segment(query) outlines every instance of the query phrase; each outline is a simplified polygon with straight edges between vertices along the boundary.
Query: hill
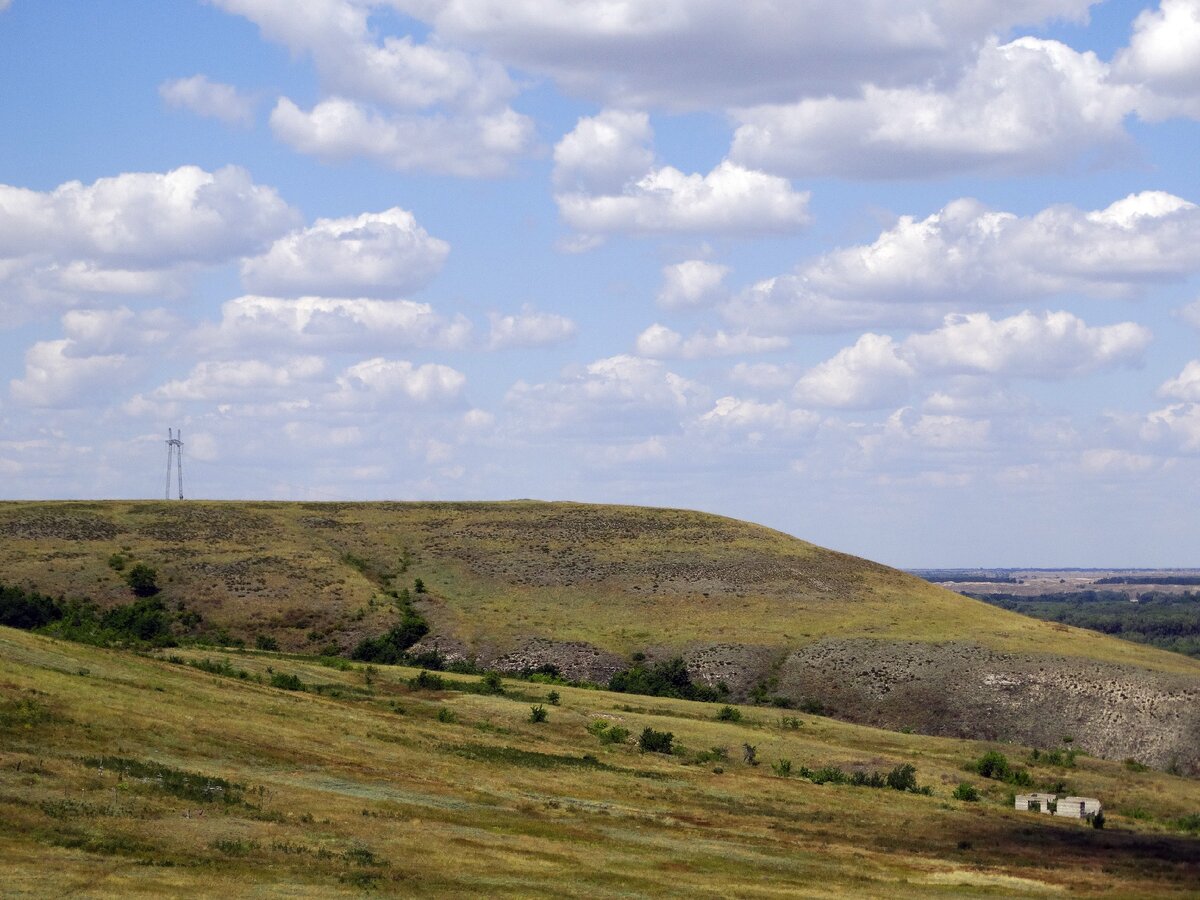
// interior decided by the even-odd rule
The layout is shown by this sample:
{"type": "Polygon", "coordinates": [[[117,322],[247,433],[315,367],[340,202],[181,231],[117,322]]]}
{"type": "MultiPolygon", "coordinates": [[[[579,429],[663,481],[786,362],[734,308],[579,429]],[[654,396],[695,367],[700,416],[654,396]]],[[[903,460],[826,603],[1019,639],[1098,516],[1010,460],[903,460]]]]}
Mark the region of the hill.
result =
{"type": "Polygon", "coordinates": [[[807,714],[747,707],[724,714],[708,704],[514,681],[492,686],[471,675],[418,676],[416,670],[248,651],[163,650],[152,656],[100,649],[0,627],[0,855],[6,896],[156,897],[161,896],[358,896],[366,892],[421,896],[751,897],[1038,896],[1070,890],[1120,897],[1186,895],[1200,879],[1200,782],[1086,757],[1055,761],[1012,744],[1001,748],[1036,784],[1104,798],[1108,821],[1102,831],[1075,821],[1012,810],[1009,785],[964,771],[993,745],[883,731],[807,714]],[[647,728],[671,735],[671,753],[641,752],[636,738],[647,728]],[[893,789],[869,776],[907,772],[926,793],[893,789]],[[952,796],[964,778],[983,795],[972,803],[952,796]],[[547,712],[546,721],[531,722],[534,705],[547,712]]]}
{"type": "Polygon", "coordinates": [[[224,639],[268,639],[285,651],[350,653],[363,640],[385,634],[414,609],[431,630],[410,652],[468,660],[509,673],[549,666],[571,679],[606,683],[640,653],[652,661],[681,656],[696,683],[725,686],[734,701],[755,697],[828,712],[846,720],[917,732],[1057,746],[1065,735],[1089,753],[1200,774],[1200,662],[1057,623],[1040,622],[974,601],[887,567],[827,550],[760,526],[690,511],[552,503],[243,503],[0,503],[0,567],[4,582],[113,605],[130,599],[124,576],[137,563],[156,569],[162,599],[224,639]]]}

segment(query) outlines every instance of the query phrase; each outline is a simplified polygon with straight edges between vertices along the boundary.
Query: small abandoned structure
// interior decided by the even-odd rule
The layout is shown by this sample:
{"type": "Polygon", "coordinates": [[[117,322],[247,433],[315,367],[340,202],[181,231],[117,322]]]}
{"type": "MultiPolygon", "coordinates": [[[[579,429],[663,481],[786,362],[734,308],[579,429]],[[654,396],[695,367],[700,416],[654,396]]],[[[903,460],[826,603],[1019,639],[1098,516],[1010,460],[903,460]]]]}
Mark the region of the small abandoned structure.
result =
{"type": "Polygon", "coordinates": [[[1019,810],[1033,811],[1048,814],[1053,813],[1053,805],[1057,799],[1057,795],[1052,793],[1041,793],[1035,792],[1027,794],[1018,794],[1015,799],[1015,808],[1019,810]]]}
{"type": "Polygon", "coordinates": [[[1095,798],[1069,796],[1059,799],[1056,794],[1035,792],[1015,795],[1015,809],[1051,814],[1067,818],[1090,819],[1103,811],[1099,800],[1095,798]]]}
{"type": "Polygon", "coordinates": [[[1092,798],[1068,796],[1057,801],[1055,815],[1059,816],[1084,819],[1093,817],[1102,811],[1100,800],[1092,798]]]}

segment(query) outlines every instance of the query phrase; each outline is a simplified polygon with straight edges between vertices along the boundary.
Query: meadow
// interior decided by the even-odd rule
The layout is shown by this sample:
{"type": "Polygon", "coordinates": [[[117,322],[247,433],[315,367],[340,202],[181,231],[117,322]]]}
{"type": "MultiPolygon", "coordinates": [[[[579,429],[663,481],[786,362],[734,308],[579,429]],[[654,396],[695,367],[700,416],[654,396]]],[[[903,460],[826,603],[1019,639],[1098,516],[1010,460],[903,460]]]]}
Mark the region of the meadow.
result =
{"type": "Polygon", "coordinates": [[[1100,896],[1192,896],[1200,877],[1200,783],[1130,763],[1032,751],[1036,748],[883,731],[787,710],[644,697],[520,680],[485,678],[278,653],[172,648],[140,653],[93,647],[0,628],[0,854],[7,896],[359,896],[367,892],[421,896],[1010,896],[1077,892],[1100,896]],[[1040,784],[1102,798],[1108,818],[1103,829],[1011,810],[1012,786],[966,770],[988,750],[999,750],[1040,784]],[[814,781],[799,772],[887,773],[908,763],[928,794],[814,781]],[[671,753],[642,751],[637,740],[646,729],[671,735],[671,753]],[[964,780],[979,790],[978,802],[954,799],[964,780]]]}

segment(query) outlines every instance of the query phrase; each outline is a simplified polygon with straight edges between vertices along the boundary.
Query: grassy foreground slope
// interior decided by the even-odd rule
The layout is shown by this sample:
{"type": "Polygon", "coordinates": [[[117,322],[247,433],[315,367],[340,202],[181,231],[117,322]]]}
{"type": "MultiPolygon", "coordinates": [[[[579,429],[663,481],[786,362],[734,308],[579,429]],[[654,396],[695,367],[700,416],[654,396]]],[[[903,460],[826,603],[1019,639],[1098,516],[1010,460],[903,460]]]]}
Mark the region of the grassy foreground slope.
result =
{"type": "Polygon", "coordinates": [[[1055,743],[1067,732],[1092,752],[1200,773],[1200,663],[1175,654],[1005,612],[871,562],[830,551],[759,526],[697,512],[557,503],[227,503],[0,503],[0,572],[6,582],[113,604],[128,599],[128,588],[109,562],[114,552],[157,569],[164,598],[201,614],[205,621],[247,641],[268,634],[285,650],[350,649],[361,639],[384,633],[401,614],[385,592],[421,581],[428,590],[415,598],[433,630],[421,647],[511,670],[551,663],[574,677],[603,682],[636,651],[657,657],[683,654],[695,679],[726,683],[739,699],[758,686],[794,701],[815,700],[845,719],[926,732],[1055,743]]]}
{"type": "MultiPolygon", "coordinates": [[[[503,696],[410,688],[411,669],[337,667],[271,654],[168,651],[159,659],[88,647],[0,628],[0,858],[6,896],[356,896],[368,890],[412,896],[955,896],[1042,896],[1071,890],[1102,896],[1187,896],[1200,878],[1200,840],[1171,826],[1200,808],[1200,782],[1081,757],[1071,769],[1031,766],[1037,780],[1065,778],[1073,791],[1103,797],[1110,812],[1105,830],[1008,809],[1008,786],[967,775],[962,767],[990,745],[882,731],[807,715],[783,723],[777,710],[745,708],[741,722],[716,722],[713,705],[560,687],[561,705],[548,705],[549,686],[510,681],[503,696]],[[781,759],[809,767],[881,770],[909,762],[933,796],[811,782],[774,773],[770,764],[781,759]],[[631,740],[604,745],[587,729],[598,718],[638,733],[647,726],[672,733],[685,750],[670,756],[639,752],[631,740]],[[961,778],[972,779],[985,795],[976,804],[951,799],[961,778]],[[271,676],[295,676],[308,692],[270,688],[271,676]],[[529,722],[531,703],[546,703],[548,722],[529,722]],[[760,766],[744,763],[741,745],[756,746],[760,766]],[[713,747],[726,748],[729,758],[714,765],[713,747]],[[204,661],[218,676],[187,665],[204,661]]],[[[480,680],[447,674],[448,687],[480,680]]],[[[1014,759],[1029,751],[1005,746],[1014,759]]]]}

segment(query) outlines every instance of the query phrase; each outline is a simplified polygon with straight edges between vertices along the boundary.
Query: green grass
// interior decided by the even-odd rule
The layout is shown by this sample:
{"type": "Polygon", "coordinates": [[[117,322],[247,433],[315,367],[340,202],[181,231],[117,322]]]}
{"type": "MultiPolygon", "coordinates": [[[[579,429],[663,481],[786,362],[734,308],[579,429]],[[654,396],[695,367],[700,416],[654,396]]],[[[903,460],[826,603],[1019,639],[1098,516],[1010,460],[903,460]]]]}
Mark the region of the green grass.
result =
{"type": "MultiPolygon", "coordinates": [[[[367,692],[362,665],[333,670],[317,658],[175,649],[155,657],[92,647],[0,628],[0,734],[0,855],[6,894],[18,896],[360,896],[366,891],[409,896],[1008,896],[1068,890],[1103,896],[1183,896],[1200,878],[1200,837],[1189,831],[1200,808],[1200,782],[1080,756],[1069,773],[1073,791],[1102,798],[1111,814],[1103,832],[1010,810],[1007,784],[981,779],[978,803],[952,799],[966,767],[994,745],[880,731],[805,714],[799,727],[783,726],[777,710],[743,707],[741,721],[717,721],[714,706],[658,697],[631,712],[626,695],[556,686],[561,700],[546,723],[529,723],[528,693],[543,701],[552,687],[506,681],[504,694],[411,689],[414,669],[377,665],[367,692]],[[887,771],[908,763],[933,796],[810,781],[796,774],[804,770],[887,771]],[[342,689],[342,697],[271,688],[269,669],[342,689]],[[639,753],[634,737],[649,728],[674,734],[673,754],[639,753]],[[744,742],[766,763],[792,762],[788,778],[741,762],[744,742]],[[629,730],[627,740],[603,745],[594,735],[594,720],[629,730]],[[247,671],[245,680],[188,665],[206,659],[218,670],[247,671]]],[[[447,687],[475,685],[479,677],[441,673],[447,687]]],[[[1025,760],[1032,749],[1003,745],[1006,756],[1025,760]]]]}

